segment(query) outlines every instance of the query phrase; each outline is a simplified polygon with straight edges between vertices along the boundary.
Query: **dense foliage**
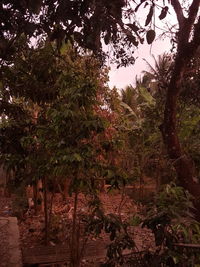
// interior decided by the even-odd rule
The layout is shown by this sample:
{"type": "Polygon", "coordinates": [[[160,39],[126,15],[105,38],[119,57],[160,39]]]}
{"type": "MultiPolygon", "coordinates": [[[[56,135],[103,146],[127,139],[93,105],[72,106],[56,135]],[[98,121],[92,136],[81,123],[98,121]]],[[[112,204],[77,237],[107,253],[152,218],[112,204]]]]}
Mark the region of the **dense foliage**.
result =
{"type": "MultiPolygon", "coordinates": [[[[188,260],[188,267],[198,261],[198,255],[184,253],[180,257],[180,251],[174,251],[174,242],[199,242],[199,225],[194,219],[191,211],[195,213],[197,219],[200,219],[199,148],[199,59],[200,33],[199,0],[194,0],[190,3],[173,0],[169,3],[145,0],[140,2],[117,0],[108,1],[90,0],[64,1],[47,0],[27,1],[3,0],[0,5],[1,18],[0,47],[1,71],[0,75],[1,149],[1,162],[13,176],[14,187],[32,182],[35,186],[38,180],[42,179],[44,186],[44,193],[66,180],[70,180],[70,193],[74,193],[74,209],[71,240],[72,250],[76,250],[78,229],[76,211],[79,191],[91,195],[91,216],[87,222],[89,231],[97,235],[103,230],[109,232],[112,243],[108,251],[109,261],[107,266],[114,266],[116,262],[123,263],[123,249],[136,246],[134,241],[129,237],[126,224],[114,215],[105,216],[100,208],[98,196],[99,188],[98,181],[109,182],[110,189],[123,187],[131,178],[140,180],[140,184],[144,183],[145,174],[157,179],[157,189],[162,182],[177,181],[178,187],[173,184],[166,186],[164,192],[157,196],[151,217],[144,220],[143,224],[154,232],[157,252],[146,255],[145,261],[154,266],[177,266],[188,260]],[[166,55],[159,58],[141,80],[137,79],[135,88],[131,86],[122,91],[121,100],[116,90],[111,90],[106,86],[107,70],[102,68],[105,59],[104,46],[110,44],[113,57],[120,67],[134,63],[134,49],[146,39],[149,45],[155,40],[156,15],[162,21],[168,14],[169,8],[173,8],[177,18],[179,28],[170,36],[175,50],[173,57],[166,55]],[[146,10],[145,19],[140,26],[137,18],[139,10],[146,10]],[[192,233],[186,227],[191,227],[192,233]]],[[[73,267],[80,265],[80,259],[75,259],[76,251],[71,255],[73,267]]],[[[46,239],[48,232],[47,198],[45,198],[46,239]]]]}

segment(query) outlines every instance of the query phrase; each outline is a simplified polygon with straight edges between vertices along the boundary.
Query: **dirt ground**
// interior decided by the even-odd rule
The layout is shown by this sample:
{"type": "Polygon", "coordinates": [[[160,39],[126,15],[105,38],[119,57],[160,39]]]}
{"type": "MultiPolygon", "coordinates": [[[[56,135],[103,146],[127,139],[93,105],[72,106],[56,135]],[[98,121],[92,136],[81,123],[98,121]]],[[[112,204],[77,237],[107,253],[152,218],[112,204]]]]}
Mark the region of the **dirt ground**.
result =
{"type": "MultiPolygon", "coordinates": [[[[61,244],[66,243],[69,239],[70,232],[70,228],[72,224],[73,202],[74,201],[73,197],[67,197],[66,201],[63,201],[61,194],[56,194],[53,201],[51,221],[52,228],[50,232],[50,239],[49,241],[50,245],[61,244]]],[[[36,216],[33,214],[25,214],[23,219],[19,223],[20,232],[21,238],[21,243],[23,247],[29,247],[29,248],[44,244],[44,217],[42,213],[36,216]]],[[[129,197],[125,195],[122,198],[121,194],[115,192],[110,194],[102,193],[101,192],[100,197],[105,214],[114,213],[112,214],[120,215],[123,221],[128,220],[130,217],[135,215],[140,209],[133,200],[129,197]]],[[[149,230],[145,229],[141,229],[141,227],[131,227],[131,235],[133,235],[135,241],[139,251],[148,249],[152,246],[153,242],[153,235],[149,230]]],[[[87,198],[83,196],[85,195],[79,194],[78,211],[78,215],[82,214],[87,215],[88,213],[87,198]]],[[[105,242],[109,242],[109,237],[105,233],[101,234],[101,239],[105,241],[105,242]]],[[[91,237],[93,240],[95,239],[91,237]]]]}
{"type": "MultiPolygon", "coordinates": [[[[72,224],[72,218],[74,197],[67,197],[64,202],[61,194],[55,194],[52,209],[51,227],[49,245],[63,244],[66,243],[69,238],[70,232],[70,228],[72,224]]],[[[19,226],[22,249],[35,247],[44,244],[44,214],[42,213],[36,216],[31,212],[25,214],[18,220],[19,226]]],[[[129,218],[137,213],[142,211],[143,207],[139,206],[127,195],[122,195],[117,192],[108,194],[106,193],[100,193],[100,198],[105,214],[113,214],[120,215],[123,221],[129,220],[129,218]]],[[[8,262],[8,250],[6,226],[6,217],[15,215],[13,210],[12,212],[12,202],[10,198],[0,197],[0,218],[1,216],[0,225],[0,258],[1,260],[0,267],[7,267],[6,263],[8,262]]],[[[132,227],[130,231],[133,238],[139,251],[143,251],[152,248],[154,243],[153,236],[149,230],[138,227],[132,227]]],[[[78,214],[88,215],[88,200],[84,195],[80,194],[78,204],[78,214]]],[[[108,234],[102,233],[99,240],[109,245],[110,242],[108,234]]],[[[92,242],[97,238],[91,237],[92,242]]]]}

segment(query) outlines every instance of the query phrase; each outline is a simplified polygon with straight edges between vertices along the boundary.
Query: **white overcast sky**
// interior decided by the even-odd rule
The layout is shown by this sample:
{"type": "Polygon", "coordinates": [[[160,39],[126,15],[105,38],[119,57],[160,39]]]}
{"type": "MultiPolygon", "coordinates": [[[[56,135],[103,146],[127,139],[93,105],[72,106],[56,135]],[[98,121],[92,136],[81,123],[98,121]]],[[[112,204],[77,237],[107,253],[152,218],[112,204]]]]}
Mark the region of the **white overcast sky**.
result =
{"type": "Polygon", "coordinates": [[[141,45],[135,53],[135,55],[137,58],[135,64],[129,67],[125,67],[117,69],[116,68],[115,66],[109,66],[111,67],[111,71],[109,73],[109,79],[110,77],[109,85],[111,88],[115,86],[120,89],[125,87],[126,85],[130,85],[130,84],[134,85],[136,74],[139,78],[140,75],[143,70],[148,70],[148,66],[144,60],[144,57],[153,67],[154,65],[154,60],[152,56],[152,54],[156,57],[170,50],[171,46],[169,39],[166,38],[165,40],[158,40],[154,42],[152,46],[145,44],[141,45]]]}
{"type": "MultiPolygon", "coordinates": [[[[167,16],[162,22],[158,17],[160,12],[158,9],[159,14],[157,12],[155,24],[164,31],[158,30],[156,32],[157,37],[155,41],[154,41],[152,45],[148,45],[147,43],[140,45],[134,55],[135,55],[136,61],[134,65],[129,67],[117,69],[115,66],[111,65],[111,70],[109,74],[110,79],[109,84],[110,87],[116,86],[119,89],[123,88],[127,85],[134,85],[136,74],[139,78],[143,70],[148,70],[148,67],[146,63],[143,59],[145,58],[153,67],[154,65],[154,60],[152,54],[157,58],[157,57],[165,52],[169,52],[171,48],[170,39],[168,38],[162,39],[158,37],[161,33],[166,30],[177,24],[176,15],[171,7],[167,16]]],[[[149,8],[141,8],[139,14],[141,25],[144,25],[146,17],[148,13],[149,8]]]]}

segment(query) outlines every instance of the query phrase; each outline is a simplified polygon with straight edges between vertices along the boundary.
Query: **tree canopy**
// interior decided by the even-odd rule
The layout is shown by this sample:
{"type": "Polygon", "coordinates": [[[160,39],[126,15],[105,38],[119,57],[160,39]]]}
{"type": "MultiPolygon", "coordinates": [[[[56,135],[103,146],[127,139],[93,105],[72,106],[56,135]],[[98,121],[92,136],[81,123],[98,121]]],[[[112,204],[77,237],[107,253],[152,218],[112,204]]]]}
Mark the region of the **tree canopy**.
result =
{"type": "MultiPolygon", "coordinates": [[[[105,56],[103,49],[104,44],[110,44],[113,56],[120,66],[126,66],[135,62],[133,50],[146,39],[147,43],[150,44],[154,41],[156,32],[155,18],[162,20],[166,18],[171,7],[174,11],[178,22],[178,27],[175,33],[171,36],[171,40],[174,44],[176,49],[174,56],[174,62],[170,78],[165,85],[166,89],[166,93],[163,122],[160,127],[169,157],[174,163],[178,179],[181,185],[196,197],[196,208],[200,209],[200,202],[198,198],[200,190],[200,186],[195,179],[195,171],[190,159],[181,145],[177,124],[177,114],[180,94],[183,88],[183,81],[188,72],[188,68],[192,67],[192,62],[197,54],[200,44],[200,18],[199,13],[200,9],[199,0],[194,0],[190,2],[175,0],[168,2],[143,0],[138,2],[134,1],[116,0],[109,1],[101,0],[75,0],[77,1],[47,0],[27,1],[3,0],[0,6],[1,17],[0,46],[0,55],[2,66],[12,65],[14,58],[18,56],[22,51],[35,42],[35,47],[40,44],[41,39],[45,40],[56,41],[58,51],[61,51],[62,45],[70,41],[77,50],[89,50],[104,60],[105,56]],[[144,21],[140,23],[138,12],[147,10],[144,21]]],[[[4,92],[4,99],[6,96],[6,89],[4,92]]],[[[191,89],[188,87],[187,92],[191,89]]]]}
{"type": "Polygon", "coordinates": [[[174,183],[167,185],[165,191],[157,197],[152,217],[145,220],[142,226],[147,226],[154,233],[156,245],[164,248],[152,256],[153,266],[163,264],[162,258],[175,264],[175,260],[171,253],[175,242],[188,234],[187,230],[191,225],[193,234],[183,240],[190,242],[194,236],[199,241],[199,230],[191,212],[195,211],[196,219],[200,220],[200,180],[198,179],[200,167],[198,150],[200,133],[199,124],[199,104],[193,94],[199,99],[200,0],[186,1],[171,0],[170,2],[149,0],[134,1],[118,0],[44,0],[31,1],[2,0],[0,6],[1,17],[0,42],[0,114],[0,130],[1,144],[0,161],[15,174],[15,185],[19,185],[22,180],[26,184],[42,179],[44,184],[45,202],[45,227],[47,236],[48,226],[47,187],[70,179],[70,193],[74,193],[74,209],[71,236],[72,266],[79,266],[77,238],[80,233],[77,211],[78,193],[83,192],[89,195],[90,216],[85,216],[90,230],[97,235],[103,230],[110,234],[111,246],[107,256],[115,258],[119,262],[123,249],[136,246],[128,236],[128,221],[124,224],[115,215],[104,216],[98,196],[99,189],[98,182],[107,180],[110,184],[109,189],[123,187],[132,179],[138,179],[141,186],[147,173],[153,178],[161,178],[163,182],[176,181],[178,188],[174,183]],[[155,68],[149,65],[150,69],[141,79],[136,79],[136,86],[129,86],[121,91],[121,99],[116,89],[110,90],[106,83],[108,79],[107,72],[103,65],[106,59],[105,46],[109,44],[112,57],[121,67],[135,62],[134,49],[145,42],[152,44],[156,36],[156,18],[163,20],[168,16],[170,9],[174,9],[178,23],[175,34],[170,35],[174,48],[173,54],[161,56],[155,60],[155,68]],[[145,10],[143,22],[139,18],[139,13],[145,10]],[[122,227],[126,236],[120,236],[122,227]]]}
{"type": "Polygon", "coordinates": [[[111,52],[120,65],[124,66],[134,63],[134,57],[133,52],[138,45],[143,43],[145,39],[148,44],[151,44],[155,38],[156,33],[155,28],[155,15],[159,20],[163,20],[168,15],[169,9],[172,6],[177,16],[177,19],[180,25],[179,31],[184,33],[173,37],[175,42],[181,43],[182,48],[189,40],[191,31],[196,32],[192,41],[190,41],[190,47],[185,48],[188,52],[193,50],[198,42],[198,25],[196,18],[198,11],[198,0],[194,0],[186,15],[182,11],[185,5],[177,0],[173,0],[171,3],[165,4],[164,2],[158,3],[155,1],[137,1],[114,0],[110,1],[100,0],[79,0],[73,1],[51,0],[23,1],[5,0],[1,2],[0,10],[1,14],[0,47],[0,57],[4,60],[11,60],[20,48],[18,41],[23,36],[29,43],[33,41],[32,37],[36,38],[34,42],[42,38],[48,38],[52,41],[56,40],[59,50],[64,42],[69,41],[85,49],[90,49],[97,55],[105,56],[103,46],[109,44],[112,46],[111,52]],[[138,12],[145,13],[144,23],[140,21],[138,12]],[[196,27],[191,27],[196,22],[196,27]]]}

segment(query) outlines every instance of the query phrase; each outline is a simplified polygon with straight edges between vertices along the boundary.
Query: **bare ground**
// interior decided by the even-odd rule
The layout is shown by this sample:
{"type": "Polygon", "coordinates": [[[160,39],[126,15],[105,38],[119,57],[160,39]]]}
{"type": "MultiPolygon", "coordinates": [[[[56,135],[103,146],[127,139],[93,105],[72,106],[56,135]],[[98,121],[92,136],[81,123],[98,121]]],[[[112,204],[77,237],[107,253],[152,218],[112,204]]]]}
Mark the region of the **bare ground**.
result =
{"type": "MultiPolygon", "coordinates": [[[[61,243],[65,243],[69,240],[70,230],[72,223],[72,217],[73,209],[71,209],[74,200],[73,197],[67,197],[67,201],[63,201],[61,194],[56,194],[54,198],[52,210],[52,216],[51,220],[52,228],[50,235],[50,244],[53,245],[61,243]]],[[[43,213],[37,216],[25,214],[24,217],[19,224],[21,238],[21,242],[24,247],[33,247],[44,243],[44,218],[43,213]]],[[[115,192],[110,194],[102,193],[100,194],[100,198],[102,202],[105,214],[113,213],[117,215],[120,215],[123,221],[127,220],[138,212],[140,208],[136,205],[132,199],[125,195],[122,198],[121,194],[115,192]]],[[[145,250],[151,248],[153,245],[153,237],[152,233],[148,230],[140,227],[131,227],[131,233],[137,245],[138,250],[145,250]]],[[[88,200],[81,193],[79,196],[78,214],[88,214],[88,208],[87,204],[88,200]]],[[[105,234],[101,234],[101,239],[109,243],[109,237],[105,234]]]]}

